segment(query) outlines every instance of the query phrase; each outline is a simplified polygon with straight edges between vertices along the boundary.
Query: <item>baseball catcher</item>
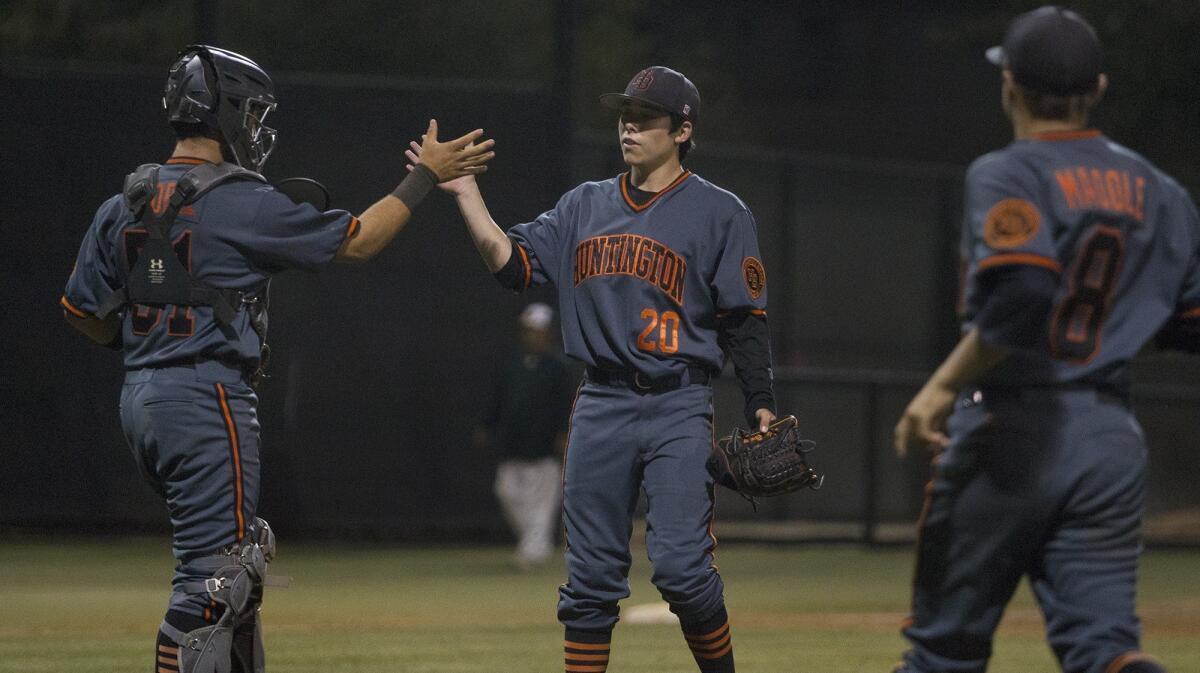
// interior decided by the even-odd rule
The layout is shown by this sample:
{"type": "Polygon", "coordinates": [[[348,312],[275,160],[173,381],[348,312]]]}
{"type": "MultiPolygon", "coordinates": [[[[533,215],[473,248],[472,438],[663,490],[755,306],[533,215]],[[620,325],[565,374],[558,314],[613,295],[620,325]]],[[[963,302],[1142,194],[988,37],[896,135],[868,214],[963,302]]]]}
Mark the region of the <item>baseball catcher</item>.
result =
{"type": "Polygon", "coordinates": [[[789,415],[773,423],[764,431],[750,433],[739,428],[717,442],[707,463],[707,467],[715,482],[735,491],[755,505],[757,497],[779,495],[804,488],[819,489],[824,482],[824,474],[818,472],[808,463],[806,455],[816,447],[813,441],[799,438],[796,416],[789,415]]]}

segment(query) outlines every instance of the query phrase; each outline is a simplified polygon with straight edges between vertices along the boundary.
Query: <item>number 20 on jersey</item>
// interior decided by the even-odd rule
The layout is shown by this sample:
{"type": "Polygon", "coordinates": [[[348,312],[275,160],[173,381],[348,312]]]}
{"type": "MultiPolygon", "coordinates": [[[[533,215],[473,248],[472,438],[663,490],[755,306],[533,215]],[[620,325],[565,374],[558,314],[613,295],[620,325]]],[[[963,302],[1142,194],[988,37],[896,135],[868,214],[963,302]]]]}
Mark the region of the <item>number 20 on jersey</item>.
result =
{"type": "Polygon", "coordinates": [[[679,315],[674,311],[667,311],[659,312],[652,308],[644,308],[640,314],[640,319],[646,323],[637,340],[637,347],[641,350],[648,352],[660,352],[666,354],[673,354],[677,352],[679,347],[679,329],[681,320],[679,315]]]}

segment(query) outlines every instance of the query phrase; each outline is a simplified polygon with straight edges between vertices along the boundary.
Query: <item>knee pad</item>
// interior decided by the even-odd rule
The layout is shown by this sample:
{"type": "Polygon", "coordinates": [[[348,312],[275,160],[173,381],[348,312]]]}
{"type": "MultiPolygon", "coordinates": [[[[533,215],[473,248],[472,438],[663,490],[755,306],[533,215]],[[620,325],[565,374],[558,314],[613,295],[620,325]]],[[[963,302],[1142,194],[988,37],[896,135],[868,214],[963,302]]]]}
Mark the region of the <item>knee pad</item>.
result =
{"type": "Polygon", "coordinates": [[[275,551],[275,536],[268,523],[260,518],[255,518],[250,534],[240,542],[199,560],[209,567],[215,567],[212,577],[201,582],[190,582],[182,584],[181,589],[188,594],[207,595],[236,615],[241,616],[250,614],[261,601],[262,588],[267,578],[267,564],[273,559],[275,551]]]}
{"type": "Polygon", "coordinates": [[[262,518],[256,517],[252,525],[252,536],[255,542],[261,549],[266,562],[272,561],[274,557],[276,546],[275,536],[269,524],[262,518]]]}

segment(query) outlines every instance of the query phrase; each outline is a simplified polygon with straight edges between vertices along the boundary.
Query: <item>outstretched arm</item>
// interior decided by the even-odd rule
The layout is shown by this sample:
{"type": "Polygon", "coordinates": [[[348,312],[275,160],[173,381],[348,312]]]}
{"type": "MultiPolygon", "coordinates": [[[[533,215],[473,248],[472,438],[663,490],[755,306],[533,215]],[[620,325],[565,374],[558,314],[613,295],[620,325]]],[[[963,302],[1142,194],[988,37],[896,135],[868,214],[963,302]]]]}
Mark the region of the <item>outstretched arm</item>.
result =
{"type": "Polygon", "coordinates": [[[371,258],[383,249],[408,222],[413,211],[431,188],[441,182],[451,181],[487,171],[486,163],[495,155],[491,150],[495,141],[489,140],[476,144],[484,131],[478,129],[456,139],[442,143],[437,141],[437,121],[432,119],[419,147],[422,151],[422,159],[410,168],[410,173],[395,191],[379,200],[359,216],[360,228],[356,234],[348,238],[338,250],[335,259],[346,262],[362,262],[371,258]]]}
{"type": "MultiPolygon", "coordinates": [[[[469,174],[456,179],[440,183],[438,187],[454,196],[475,245],[489,271],[494,274],[507,264],[512,254],[512,242],[491,217],[473,174],[469,174]]],[[[405,154],[410,159],[409,170],[413,172],[425,156],[426,149],[413,141],[405,154]]]]}

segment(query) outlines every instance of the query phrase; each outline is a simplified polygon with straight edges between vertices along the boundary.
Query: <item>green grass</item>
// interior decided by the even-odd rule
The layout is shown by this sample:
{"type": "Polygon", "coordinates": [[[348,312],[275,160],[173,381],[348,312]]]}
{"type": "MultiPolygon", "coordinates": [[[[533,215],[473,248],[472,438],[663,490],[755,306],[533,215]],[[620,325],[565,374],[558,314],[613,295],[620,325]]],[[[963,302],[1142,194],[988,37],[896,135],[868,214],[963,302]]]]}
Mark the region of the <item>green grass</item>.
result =
{"type": "MultiPolygon", "coordinates": [[[[562,632],[555,619],[556,590],[563,577],[560,565],[528,574],[509,569],[509,550],[498,548],[430,549],[364,547],[344,542],[321,545],[285,545],[271,572],[293,576],[291,589],[269,589],[264,612],[269,671],[295,673],[446,673],[457,672],[516,673],[561,671],[562,632]]],[[[897,628],[907,609],[912,560],[908,550],[865,550],[852,547],[771,548],[723,545],[717,557],[725,582],[740,672],[884,673],[905,647],[897,628]]],[[[109,541],[8,541],[0,545],[0,672],[31,673],[149,671],[153,637],[164,608],[171,567],[167,540],[136,539],[109,541]]],[[[1200,552],[1150,552],[1143,558],[1140,592],[1147,647],[1174,671],[1200,671],[1200,552]]],[[[615,632],[611,673],[690,673],[696,670],[676,627],[621,624],[615,632]]],[[[1026,588],[1021,590],[1001,627],[990,672],[1031,673],[1057,670],[1041,636],[1041,621],[1026,588]]],[[[639,551],[631,579],[633,594],[625,606],[657,601],[643,553],[639,551]]]]}

